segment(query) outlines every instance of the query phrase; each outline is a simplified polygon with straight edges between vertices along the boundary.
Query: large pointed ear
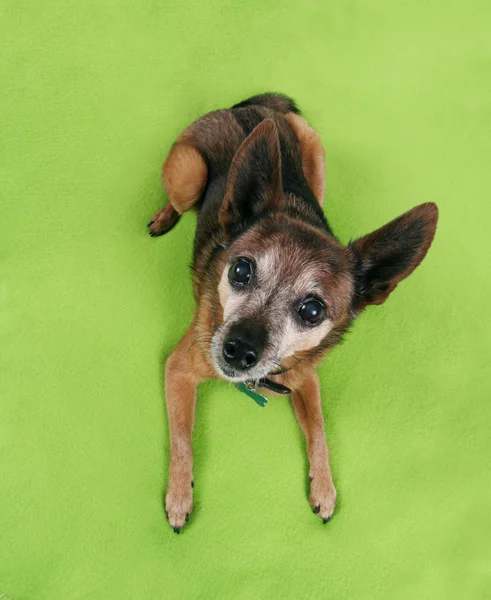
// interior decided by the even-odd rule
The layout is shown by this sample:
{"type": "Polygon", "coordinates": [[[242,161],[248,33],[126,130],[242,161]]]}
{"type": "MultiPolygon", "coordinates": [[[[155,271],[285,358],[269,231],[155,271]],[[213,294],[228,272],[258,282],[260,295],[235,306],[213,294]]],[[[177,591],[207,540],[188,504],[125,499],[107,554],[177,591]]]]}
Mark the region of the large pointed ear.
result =
{"type": "Polygon", "coordinates": [[[281,167],[281,159],[278,134],[272,119],[266,119],[259,124],[242,143],[233,159],[228,176],[227,189],[219,215],[220,224],[230,233],[241,230],[253,219],[266,211],[281,209],[283,205],[281,167]]]}
{"type": "Polygon", "coordinates": [[[400,281],[407,277],[418,266],[425,256],[432,242],[435,233],[438,217],[438,209],[434,203],[426,203],[418,206],[397,218],[378,230],[353,242],[349,246],[355,257],[356,264],[355,271],[355,289],[354,310],[358,313],[369,304],[380,304],[384,302],[400,281]]]}

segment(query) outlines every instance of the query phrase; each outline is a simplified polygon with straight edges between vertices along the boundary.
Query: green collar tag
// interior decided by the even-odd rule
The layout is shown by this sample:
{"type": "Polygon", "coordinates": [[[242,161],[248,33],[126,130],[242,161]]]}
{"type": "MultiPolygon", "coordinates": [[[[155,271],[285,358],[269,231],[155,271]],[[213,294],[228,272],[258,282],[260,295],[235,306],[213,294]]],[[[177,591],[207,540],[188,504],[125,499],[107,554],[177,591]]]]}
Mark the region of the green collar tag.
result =
{"type": "Polygon", "coordinates": [[[249,388],[247,384],[243,382],[239,382],[241,383],[236,384],[236,388],[240,391],[244,393],[255,401],[259,406],[264,407],[268,401],[267,398],[257,392],[251,383],[249,388]]]}

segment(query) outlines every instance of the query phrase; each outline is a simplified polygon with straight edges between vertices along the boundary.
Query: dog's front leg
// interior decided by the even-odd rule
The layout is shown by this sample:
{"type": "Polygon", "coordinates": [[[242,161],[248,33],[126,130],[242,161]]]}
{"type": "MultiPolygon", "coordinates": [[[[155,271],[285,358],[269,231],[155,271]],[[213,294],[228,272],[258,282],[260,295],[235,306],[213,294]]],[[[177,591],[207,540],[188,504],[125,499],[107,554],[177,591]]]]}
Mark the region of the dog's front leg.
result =
{"type": "Polygon", "coordinates": [[[336,499],[336,491],[332,479],[329,461],[329,452],[325,437],[324,424],[321,405],[320,387],[317,374],[315,374],[304,382],[301,387],[292,393],[292,401],[297,419],[306,439],[308,457],[310,465],[310,477],[311,483],[309,501],[314,512],[326,523],[333,513],[336,499]]]}
{"type": "Polygon", "coordinates": [[[170,437],[170,461],[168,483],[165,503],[168,520],[177,534],[188,519],[193,507],[193,489],[194,483],[193,476],[192,433],[194,422],[197,384],[204,378],[200,372],[200,357],[196,357],[197,349],[193,325],[166,362],[165,391],[170,437]]]}

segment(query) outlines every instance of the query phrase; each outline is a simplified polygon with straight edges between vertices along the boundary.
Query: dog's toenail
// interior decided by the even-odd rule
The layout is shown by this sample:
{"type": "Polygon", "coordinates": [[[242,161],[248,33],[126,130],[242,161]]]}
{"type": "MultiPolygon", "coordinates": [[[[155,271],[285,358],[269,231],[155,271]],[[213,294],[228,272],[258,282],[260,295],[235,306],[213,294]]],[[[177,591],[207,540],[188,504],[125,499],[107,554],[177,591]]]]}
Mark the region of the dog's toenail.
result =
{"type": "Polygon", "coordinates": [[[180,532],[180,530],[181,528],[176,526],[174,527],[173,528],[174,532],[177,534],[181,533],[180,532]]]}
{"type": "Polygon", "coordinates": [[[313,480],[313,476],[311,475],[309,475],[309,481],[312,481],[313,480]]]}
{"type": "Polygon", "coordinates": [[[188,522],[189,520],[189,516],[190,516],[188,512],[185,517],[185,521],[188,522]]]}
{"type": "Polygon", "coordinates": [[[320,505],[316,505],[313,510],[313,511],[315,514],[319,513],[320,509],[320,505]]]}
{"type": "Polygon", "coordinates": [[[192,480],[191,483],[191,487],[194,488],[194,484],[195,486],[194,481],[195,480],[192,480]]]}
{"type": "Polygon", "coordinates": [[[153,224],[153,220],[151,221],[147,224],[147,227],[149,227],[153,224]]]}
{"type": "Polygon", "coordinates": [[[323,518],[323,524],[325,524],[329,521],[331,517],[327,517],[329,518],[323,518]]]}

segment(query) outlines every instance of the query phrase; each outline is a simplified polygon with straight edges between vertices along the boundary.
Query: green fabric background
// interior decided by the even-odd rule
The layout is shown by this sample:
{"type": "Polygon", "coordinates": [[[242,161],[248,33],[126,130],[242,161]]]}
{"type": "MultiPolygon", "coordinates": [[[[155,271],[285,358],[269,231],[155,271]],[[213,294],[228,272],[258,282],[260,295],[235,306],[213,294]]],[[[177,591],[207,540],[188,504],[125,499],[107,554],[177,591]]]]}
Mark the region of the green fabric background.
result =
{"type": "Polygon", "coordinates": [[[61,2],[4,0],[1,7],[0,308],[0,590],[15,600],[153,599],[170,598],[474,599],[491,595],[490,332],[491,43],[489,1],[251,1],[243,4],[230,0],[61,2]],[[187,214],[172,233],[156,240],[146,236],[146,221],[164,203],[159,168],[178,131],[203,113],[269,89],[292,95],[321,134],[327,153],[327,212],[335,230],[343,242],[374,229],[420,202],[436,201],[441,211],[436,241],[422,266],[396,290],[385,306],[368,310],[320,369],[327,431],[339,501],[334,520],[324,527],[308,508],[305,447],[287,399],[273,399],[264,410],[224,383],[210,382],[200,387],[195,434],[195,510],[187,527],[177,537],[165,521],[162,505],[169,446],[162,385],[162,364],[192,319],[193,301],[188,267],[196,217],[187,214]]]}

